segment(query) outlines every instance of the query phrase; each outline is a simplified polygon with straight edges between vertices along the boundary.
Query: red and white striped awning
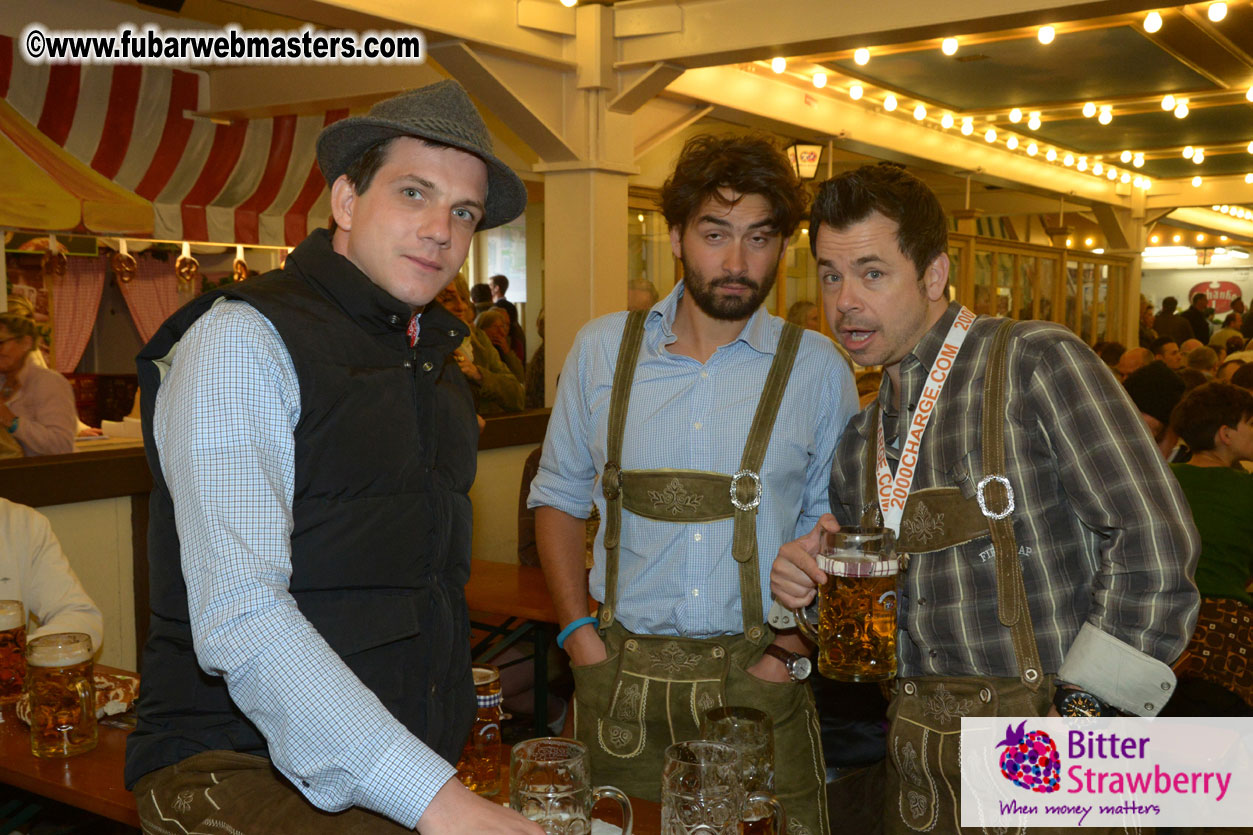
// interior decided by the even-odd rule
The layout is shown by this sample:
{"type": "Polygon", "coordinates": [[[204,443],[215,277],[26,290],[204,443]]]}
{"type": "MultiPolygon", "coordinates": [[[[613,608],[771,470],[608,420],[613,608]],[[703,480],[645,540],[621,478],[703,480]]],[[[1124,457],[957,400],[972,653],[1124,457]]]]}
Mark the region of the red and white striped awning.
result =
{"type": "Polygon", "coordinates": [[[189,115],[199,109],[206,79],[203,73],[157,66],[29,65],[15,51],[14,39],[0,35],[0,97],[47,138],[96,172],[153,204],[153,237],[159,239],[295,246],[314,228],[325,225],[330,214],[329,193],[316,162],[315,141],[324,126],[348,115],[347,108],[310,116],[283,115],[220,124],[189,115]]]}

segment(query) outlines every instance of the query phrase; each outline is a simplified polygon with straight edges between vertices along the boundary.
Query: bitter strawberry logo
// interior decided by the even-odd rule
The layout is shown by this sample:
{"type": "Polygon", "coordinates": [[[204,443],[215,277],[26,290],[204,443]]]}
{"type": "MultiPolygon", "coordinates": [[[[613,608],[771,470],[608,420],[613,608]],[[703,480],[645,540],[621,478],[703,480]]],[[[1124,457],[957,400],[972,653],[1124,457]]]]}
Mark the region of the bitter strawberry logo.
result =
{"type": "Polygon", "coordinates": [[[1057,746],[1047,733],[1037,730],[1025,732],[1025,720],[1015,730],[1010,724],[1006,730],[1006,738],[996,746],[1005,747],[1000,756],[1000,766],[1003,776],[1015,784],[1032,792],[1051,793],[1059,790],[1060,760],[1057,746]]]}

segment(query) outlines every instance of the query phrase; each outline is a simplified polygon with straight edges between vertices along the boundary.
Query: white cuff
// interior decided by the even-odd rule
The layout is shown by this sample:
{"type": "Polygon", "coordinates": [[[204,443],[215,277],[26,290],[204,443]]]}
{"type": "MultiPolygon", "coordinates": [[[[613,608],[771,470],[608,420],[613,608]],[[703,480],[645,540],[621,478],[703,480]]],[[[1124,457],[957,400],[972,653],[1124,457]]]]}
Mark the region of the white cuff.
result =
{"type": "Polygon", "coordinates": [[[1089,623],[1084,623],[1058,672],[1059,680],[1081,687],[1117,708],[1140,716],[1156,716],[1161,710],[1175,690],[1176,677],[1168,665],[1136,649],[1089,623]]]}

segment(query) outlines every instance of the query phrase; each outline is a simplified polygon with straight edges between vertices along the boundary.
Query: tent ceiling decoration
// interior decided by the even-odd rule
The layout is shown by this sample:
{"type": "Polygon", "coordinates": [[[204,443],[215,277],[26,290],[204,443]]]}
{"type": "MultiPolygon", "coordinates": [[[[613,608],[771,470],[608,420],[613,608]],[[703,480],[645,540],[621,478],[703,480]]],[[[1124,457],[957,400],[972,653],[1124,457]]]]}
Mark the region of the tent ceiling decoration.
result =
{"type": "MultiPolygon", "coordinates": [[[[9,112],[28,128],[26,146],[39,145],[44,153],[32,161],[47,173],[40,179],[29,161],[21,166],[25,191],[17,194],[9,183],[0,183],[4,200],[13,206],[49,206],[0,223],[24,228],[85,229],[93,232],[150,235],[156,239],[233,242],[293,247],[330,216],[329,194],[316,163],[315,141],[323,127],[349,114],[345,108],[307,116],[279,115],[218,124],[196,115],[206,82],[203,73],[155,66],[28,65],[15,53],[13,38],[0,37],[0,97],[9,112]],[[85,202],[81,222],[69,222],[69,198],[86,194],[80,188],[84,179],[128,210],[89,220],[85,202]],[[65,187],[54,201],[47,196],[48,177],[65,187]],[[77,170],[80,178],[68,183],[57,174],[65,167],[77,170]],[[138,206],[147,213],[146,223],[136,223],[131,216],[138,206]],[[55,171],[48,168],[53,157],[61,160],[55,171]]],[[[8,168],[11,150],[0,140],[0,157],[8,168]]]]}

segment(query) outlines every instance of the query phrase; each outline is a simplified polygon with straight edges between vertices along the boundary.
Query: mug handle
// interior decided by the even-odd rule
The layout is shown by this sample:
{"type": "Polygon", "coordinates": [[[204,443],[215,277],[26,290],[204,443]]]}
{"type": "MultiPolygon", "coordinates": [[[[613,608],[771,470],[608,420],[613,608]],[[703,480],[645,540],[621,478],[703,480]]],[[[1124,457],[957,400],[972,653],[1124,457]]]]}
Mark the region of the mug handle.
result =
{"type": "MultiPolygon", "coordinates": [[[[796,621],[799,631],[811,642],[817,646],[822,646],[817,629],[807,613],[809,609],[796,609],[794,608],[790,610],[796,621]]],[[[815,607],[819,604],[816,596],[814,602],[810,604],[815,607]]]]}
{"type": "Polygon", "coordinates": [[[601,786],[593,789],[593,805],[602,798],[610,798],[618,802],[622,811],[622,835],[631,835],[633,824],[633,811],[629,799],[621,790],[611,786],[601,786]]]}
{"type": "Polygon", "coordinates": [[[778,800],[773,794],[766,792],[755,792],[748,795],[746,806],[757,805],[766,805],[771,807],[774,820],[774,827],[772,831],[776,833],[785,833],[788,827],[786,811],[778,800]]]}

